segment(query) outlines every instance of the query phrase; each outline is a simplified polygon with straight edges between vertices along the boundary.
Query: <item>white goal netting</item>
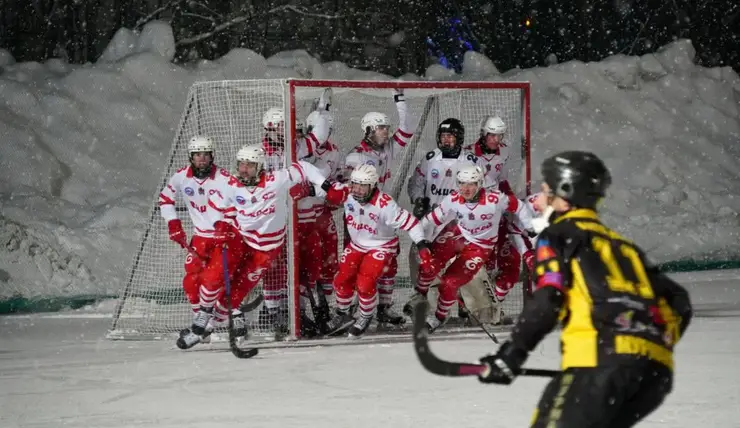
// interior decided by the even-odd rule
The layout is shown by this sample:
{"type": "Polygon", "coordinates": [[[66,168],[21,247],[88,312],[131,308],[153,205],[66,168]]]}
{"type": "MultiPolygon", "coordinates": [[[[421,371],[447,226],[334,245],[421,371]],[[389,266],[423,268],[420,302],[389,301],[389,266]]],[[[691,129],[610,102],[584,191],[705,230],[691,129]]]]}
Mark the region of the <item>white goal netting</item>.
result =
{"type": "MultiPolygon", "coordinates": [[[[179,127],[175,136],[170,157],[163,169],[162,187],[178,169],[188,165],[187,141],[194,135],[209,135],[216,143],[215,164],[234,172],[236,165],[234,158],[240,147],[261,142],[263,138],[262,115],[268,108],[282,106],[288,115],[292,103],[299,119],[305,119],[314,103],[326,86],[333,89],[332,111],[335,127],[330,138],[344,154],[360,143],[363,136],[359,120],[369,111],[383,112],[391,118],[394,129],[398,122],[392,87],[403,87],[409,108],[410,123],[418,124],[412,142],[392,164],[392,186],[386,189],[406,210],[413,208],[405,189],[407,180],[414,167],[427,152],[436,148],[436,130],[439,122],[449,117],[459,118],[466,128],[465,145],[473,143],[478,138],[480,121],[486,115],[499,114],[509,126],[505,141],[512,148],[507,167],[512,186],[520,197],[525,197],[527,170],[525,144],[526,120],[525,93],[526,83],[462,82],[413,82],[293,81],[264,79],[257,80],[198,82],[191,87],[179,127]]],[[[186,252],[169,240],[166,222],[161,218],[157,204],[160,188],[154,192],[152,213],[139,249],[134,255],[129,278],[122,292],[108,337],[114,339],[169,338],[192,323],[192,312],[183,292],[182,282],[186,252]]],[[[394,298],[395,309],[399,311],[412,292],[408,259],[410,240],[405,233],[400,233],[401,242],[394,298]]],[[[285,284],[285,295],[293,294],[293,266],[284,252],[268,273],[270,280],[285,284]]],[[[524,299],[523,285],[517,284],[503,304],[506,315],[515,316],[522,310],[524,299]]],[[[248,314],[255,337],[268,330],[259,317],[260,307],[248,314]]],[[[180,197],[175,205],[186,232],[191,233],[193,227],[180,197]]],[[[342,214],[340,210],[335,213],[335,221],[341,230],[342,214]]],[[[260,292],[259,287],[247,299],[253,298],[260,292]]],[[[340,250],[343,235],[339,232],[340,250]]]]}

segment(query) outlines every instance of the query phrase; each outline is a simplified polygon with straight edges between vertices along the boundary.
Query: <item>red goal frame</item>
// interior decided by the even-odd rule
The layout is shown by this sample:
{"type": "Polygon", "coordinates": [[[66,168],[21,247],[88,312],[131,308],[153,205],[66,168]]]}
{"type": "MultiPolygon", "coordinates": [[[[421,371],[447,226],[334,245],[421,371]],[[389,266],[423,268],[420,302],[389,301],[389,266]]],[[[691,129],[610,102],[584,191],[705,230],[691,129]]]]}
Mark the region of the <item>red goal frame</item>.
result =
{"type": "MultiPolygon", "coordinates": [[[[531,195],[531,82],[477,81],[395,81],[335,80],[288,79],[287,96],[290,108],[287,112],[286,120],[290,121],[289,134],[291,142],[296,134],[295,122],[296,114],[296,87],[303,87],[366,88],[371,89],[512,89],[518,89],[522,91],[523,138],[523,154],[525,169],[525,187],[527,195],[531,195]]],[[[292,293],[293,314],[294,323],[292,330],[293,337],[300,340],[300,294],[299,275],[300,269],[298,258],[289,247],[289,258],[294,266],[292,273],[293,288],[292,293]]],[[[297,203],[293,201],[292,219],[293,223],[291,230],[292,237],[297,236],[298,217],[297,212],[297,203]]],[[[289,163],[297,159],[295,144],[291,144],[289,163]]],[[[293,239],[288,246],[293,247],[293,239]]]]}

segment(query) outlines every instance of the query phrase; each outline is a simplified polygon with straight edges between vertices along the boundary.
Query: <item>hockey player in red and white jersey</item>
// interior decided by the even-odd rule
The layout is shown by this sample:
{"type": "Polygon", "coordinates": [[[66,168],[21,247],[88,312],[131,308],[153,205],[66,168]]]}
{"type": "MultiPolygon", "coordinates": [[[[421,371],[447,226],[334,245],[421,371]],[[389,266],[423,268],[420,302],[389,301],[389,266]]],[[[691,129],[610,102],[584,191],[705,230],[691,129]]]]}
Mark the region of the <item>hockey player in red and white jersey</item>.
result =
{"type": "MultiPolygon", "coordinates": [[[[392,184],[391,167],[413,136],[413,126],[410,119],[403,89],[394,89],[393,94],[399,120],[399,126],[391,136],[390,119],[386,114],[379,112],[370,112],[365,114],[361,121],[361,128],[364,136],[360,144],[351,150],[345,160],[345,177],[349,177],[353,169],[365,164],[369,164],[375,167],[379,177],[378,182],[379,189],[388,192],[392,184]]],[[[393,258],[394,262],[381,277],[378,284],[380,292],[380,306],[378,311],[379,319],[396,324],[403,322],[403,317],[391,310],[395,278],[398,268],[396,258],[393,258]]]]}
{"type": "MultiPolygon", "coordinates": [[[[327,321],[329,317],[329,311],[327,299],[333,292],[333,281],[338,269],[338,235],[333,213],[339,207],[327,203],[324,197],[314,197],[315,221],[312,225],[317,237],[318,250],[311,259],[314,264],[311,268],[318,268],[316,288],[319,314],[315,314],[320,325],[327,321]],[[319,263],[315,263],[318,259],[319,263]]],[[[328,138],[323,144],[316,148],[314,155],[307,160],[328,174],[329,180],[333,182],[344,182],[344,157],[339,148],[328,138]]],[[[309,132],[316,124],[320,111],[314,111],[306,118],[306,125],[309,132]]]]}
{"type": "Polygon", "coordinates": [[[397,256],[398,244],[397,228],[406,231],[420,249],[421,263],[427,263],[431,258],[428,242],[424,240],[424,232],[419,221],[395,202],[392,198],[377,187],[379,177],[374,166],[365,164],[359,166],[352,171],[349,185],[335,184],[327,191],[327,200],[335,205],[343,204],[345,225],[348,231],[350,242],[345,248],[340,260],[339,271],[334,280],[334,287],[336,295],[336,307],[334,316],[328,324],[328,334],[341,334],[349,327],[349,337],[358,337],[365,333],[373,318],[378,305],[377,280],[397,256]],[[356,320],[350,311],[356,288],[359,299],[359,316],[356,320]]]}
{"type": "MultiPolygon", "coordinates": [[[[474,144],[466,147],[478,156],[478,163],[485,173],[485,188],[490,189],[496,189],[506,194],[514,194],[513,190],[508,180],[508,167],[507,163],[510,157],[510,148],[505,142],[507,126],[501,117],[495,115],[484,117],[480,123],[480,137],[474,144]]],[[[526,266],[530,267],[534,254],[524,246],[524,238],[512,226],[513,219],[508,216],[504,216],[499,227],[499,235],[501,236],[493,253],[486,264],[486,271],[496,284],[495,288],[499,290],[502,298],[493,303],[498,307],[504,296],[518,281],[521,269],[521,262],[525,261],[526,266]]]]}
{"type": "MultiPolygon", "coordinates": [[[[183,280],[183,288],[196,318],[202,310],[210,312],[217,306],[220,316],[219,321],[227,318],[224,302],[218,300],[218,296],[202,286],[202,276],[209,265],[217,269],[221,268],[222,258],[213,255],[219,241],[215,237],[215,223],[224,220],[228,230],[232,232],[231,237],[236,236],[232,220],[224,218],[223,213],[208,207],[209,195],[226,187],[231,177],[231,173],[214,165],[214,143],[209,137],[195,136],[188,142],[188,150],[190,157],[190,165],[179,169],[170,179],[160,193],[159,204],[162,217],[167,221],[170,239],[177,243],[189,252],[185,262],[185,276],[183,280]],[[184,195],[184,201],[194,227],[193,235],[189,243],[180,219],[177,215],[175,205],[178,193],[184,195]]],[[[244,328],[244,320],[240,312],[236,311],[237,330],[244,328]]],[[[186,329],[181,332],[181,338],[191,331],[186,329]]],[[[182,347],[181,339],[178,339],[178,346],[182,347]]]]}
{"type": "MultiPolygon", "coordinates": [[[[499,270],[498,274],[495,279],[494,292],[494,304],[499,313],[494,318],[502,319],[501,304],[517,282],[519,282],[522,261],[529,272],[533,272],[534,258],[534,244],[531,237],[533,227],[531,223],[525,223],[515,216],[505,222],[499,233],[505,235],[508,239],[501,239],[496,249],[494,264],[499,270]]],[[[530,219],[540,213],[534,203],[541,193],[536,193],[520,201],[529,214],[530,219]]],[[[486,268],[490,270],[492,265],[489,260],[486,268]]]]}
{"type": "MultiPolygon", "coordinates": [[[[242,246],[230,250],[242,255],[238,271],[232,273],[234,280],[232,302],[240,302],[257,284],[284,247],[287,230],[287,208],[291,187],[309,181],[315,185],[329,187],[325,177],[315,166],[303,161],[294,162],[290,167],[269,172],[264,170],[265,152],[260,145],[242,147],[237,156],[239,164],[239,178],[230,181],[226,191],[212,195],[208,205],[226,215],[235,215],[239,233],[242,238],[242,246]]],[[[274,279],[264,281],[265,306],[275,328],[285,330],[285,313],[281,313],[279,301],[270,298],[274,288],[285,286],[274,279]]],[[[218,291],[223,285],[223,281],[203,284],[218,291]]],[[[223,230],[221,224],[217,222],[217,230],[223,230]]],[[[220,239],[227,239],[221,235],[220,239]]]]}
{"type": "MultiPolygon", "coordinates": [[[[331,100],[331,90],[323,93],[316,107],[315,113],[317,114],[314,125],[311,130],[304,133],[304,123],[296,123],[297,135],[295,139],[296,158],[307,160],[312,158],[316,149],[328,140],[333,124],[333,117],[327,113],[331,100]]],[[[263,116],[263,125],[265,132],[263,147],[265,151],[265,169],[270,172],[284,167],[286,159],[285,132],[285,117],[283,109],[278,107],[274,107],[267,110],[263,116]]],[[[307,254],[314,252],[319,243],[318,233],[311,227],[316,218],[314,203],[309,199],[303,200],[303,191],[311,186],[298,185],[291,189],[291,195],[298,200],[299,234],[299,257],[303,254],[305,259],[307,254]]],[[[283,252],[271,266],[266,276],[270,283],[283,284],[264,291],[266,301],[282,307],[287,307],[287,251],[283,247],[283,252]]],[[[270,315],[267,303],[261,310],[258,324],[263,325],[272,323],[274,317],[270,315]]],[[[305,263],[300,263],[303,279],[312,275],[311,264],[305,263]]],[[[317,266],[313,271],[317,271],[321,267],[317,266]]]]}
{"type": "MultiPolygon", "coordinates": [[[[262,121],[265,134],[262,143],[266,158],[265,166],[268,172],[285,167],[285,119],[284,110],[279,107],[274,107],[267,110],[263,116],[262,121]]],[[[315,149],[323,143],[329,136],[331,123],[327,123],[327,126],[316,127],[311,132],[303,133],[304,127],[304,123],[296,122],[297,134],[295,140],[297,159],[302,159],[312,156],[315,149]]]]}
{"type": "MultiPolygon", "coordinates": [[[[465,130],[463,125],[457,118],[448,118],[439,123],[436,135],[437,150],[429,151],[417,165],[408,183],[407,188],[410,199],[414,204],[413,213],[415,217],[421,219],[432,209],[437,207],[442,199],[458,189],[457,173],[461,167],[477,165],[478,159],[472,152],[463,149],[465,130]]],[[[460,235],[455,221],[451,221],[441,230],[428,231],[433,238],[442,242],[448,239],[457,239],[460,235]]],[[[404,313],[411,316],[413,308],[406,304],[403,309],[404,313]]],[[[416,253],[412,247],[410,257],[416,257],[416,253]]],[[[428,288],[430,284],[421,284],[428,288]]]]}
{"type": "Polygon", "coordinates": [[[373,165],[376,169],[379,177],[378,184],[379,190],[388,191],[391,184],[391,164],[396,160],[413,136],[413,131],[408,114],[408,108],[403,90],[394,90],[394,99],[399,119],[399,125],[394,133],[390,135],[390,119],[386,114],[379,112],[370,112],[365,114],[361,121],[361,128],[364,135],[363,140],[349,152],[345,160],[345,177],[349,177],[353,169],[365,164],[373,165]]]}
{"type": "Polygon", "coordinates": [[[431,262],[421,264],[415,294],[409,303],[412,307],[422,300],[426,300],[428,286],[451,259],[456,258],[440,277],[439,295],[435,314],[431,314],[427,319],[427,324],[431,333],[446,321],[450,310],[457,300],[458,289],[472,280],[478,271],[484,266],[497,242],[500,219],[504,212],[508,211],[519,217],[526,223],[530,221],[529,212],[513,195],[508,195],[495,190],[484,189],[484,177],[482,169],[477,166],[467,166],[460,169],[457,174],[459,193],[455,192],[444,198],[434,210],[426,215],[422,221],[426,231],[428,226],[441,227],[456,219],[460,235],[457,239],[432,242],[431,250],[433,255],[431,262]]]}
{"type": "Polygon", "coordinates": [[[485,176],[485,186],[488,190],[492,188],[508,194],[513,192],[508,179],[508,172],[507,163],[510,157],[510,147],[504,142],[507,129],[505,122],[498,116],[488,116],[483,118],[480,125],[480,136],[476,142],[471,145],[465,147],[465,150],[472,152],[478,159],[478,164],[484,172],[485,176]]]}

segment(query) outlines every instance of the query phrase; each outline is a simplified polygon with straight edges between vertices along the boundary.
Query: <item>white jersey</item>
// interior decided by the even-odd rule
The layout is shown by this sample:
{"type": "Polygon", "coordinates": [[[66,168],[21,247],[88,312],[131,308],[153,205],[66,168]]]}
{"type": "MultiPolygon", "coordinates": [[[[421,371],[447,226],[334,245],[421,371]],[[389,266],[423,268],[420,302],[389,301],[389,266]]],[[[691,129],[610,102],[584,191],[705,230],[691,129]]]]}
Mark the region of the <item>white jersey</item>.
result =
{"type": "Polygon", "coordinates": [[[229,181],[232,177],[230,173],[224,169],[213,165],[209,176],[203,179],[199,179],[194,176],[191,166],[181,168],[171,177],[167,185],[160,191],[159,202],[161,216],[168,222],[178,218],[175,206],[176,198],[178,193],[184,194],[184,201],[194,227],[194,234],[203,237],[213,237],[215,222],[224,220],[224,214],[208,205],[209,196],[228,187],[229,181]]]}
{"type": "Polygon", "coordinates": [[[413,133],[409,128],[407,114],[407,106],[405,101],[398,101],[396,105],[399,117],[399,127],[390,138],[389,141],[378,150],[373,149],[364,139],[360,144],[351,150],[347,156],[345,162],[346,167],[344,177],[350,177],[352,170],[362,164],[369,164],[375,166],[378,176],[378,188],[384,191],[388,191],[391,185],[391,165],[399,156],[402,151],[411,140],[413,133]]]}
{"type": "Polygon", "coordinates": [[[258,250],[267,251],[280,247],[283,243],[286,235],[289,191],[292,186],[307,180],[314,184],[321,185],[325,180],[320,171],[307,162],[300,161],[287,168],[263,173],[259,182],[256,186],[245,186],[235,178],[229,181],[225,191],[212,195],[208,202],[211,207],[227,215],[235,215],[238,229],[248,246],[258,250]]]}
{"type": "Polygon", "coordinates": [[[324,144],[315,149],[314,155],[318,162],[324,163],[328,168],[330,172],[327,178],[336,182],[344,182],[347,177],[343,176],[345,168],[345,161],[342,153],[338,146],[328,139],[324,144]]]}
{"type": "Polygon", "coordinates": [[[477,142],[466,147],[465,150],[472,152],[478,159],[478,165],[484,170],[484,186],[488,189],[494,189],[506,192],[511,188],[508,179],[508,168],[507,163],[510,157],[510,149],[506,144],[500,143],[498,150],[494,153],[488,154],[483,152],[480,144],[477,142]]]}
{"type": "MultiPolygon", "coordinates": [[[[299,224],[315,223],[318,216],[322,213],[325,200],[324,196],[305,196],[297,200],[297,215],[299,224]]],[[[323,176],[328,177],[331,172],[329,165],[315,156],[310,157],[305,161],[310,163],[316,167],[320,171],[323,176]]]]}
{"type": "MultiPolygon", "coordinates": [[[[296,139],[296,155],[298,160],[312,157],[316,149],[326,142],[330,133],[330,129],[327,114],[320,114],[312,131],[302,138],[296,139]]],[[[263,148],[266,156],[264,168],[269,172],[284,168],[286,163],[285,148],[284,143],[271,140],[265,137],[262,142],[263,148]]]]}
{"type": "Polygon", "coordinates": [[[455,158],[447,158],[442,155],[442,151],[439,148],[429,152],[425,156],[417,165],[408,183],[407,189],[411,202],[416,201],[416,198],[429,197],[431,206],[436,207],[442,199],[458,189],[457,176],[458,170],[465,166],[477,165],[478,159],[473,153],[464,150],[455,158]]]}
{"type": "Polygon", "coordinates": [[[527,207],[512,195],[508,195],[501,192],[482,189],[478,200],[473,203],[467,202],[456,192],[444,198],[438,207],[428,214],[422,220],[426,229],[428,224],[438,229],[455,219],[462,235],[465,240],[485,248],[494,248],[497,242],[500,222],[504,212],[510,212],[521,218],[524,223],[531,222],[531,216],[527,207]]]}
{"type": "Polygon", "coordinates": [[[328,199],[334,204],[344,206],[344,222],[350,237],[350,246],[358,251],[365,252],[373,250],[381,250],[396,253],[399,240],[395,230],[401,229],[408,232],[413,242],[417,243],[424,240],[424,231],[420,222],[393,200],[391,196],[378,190],[367,203],[363,204],[356,201],[350,193],[348,186],[336,183],[329,191],[328,199]]]}

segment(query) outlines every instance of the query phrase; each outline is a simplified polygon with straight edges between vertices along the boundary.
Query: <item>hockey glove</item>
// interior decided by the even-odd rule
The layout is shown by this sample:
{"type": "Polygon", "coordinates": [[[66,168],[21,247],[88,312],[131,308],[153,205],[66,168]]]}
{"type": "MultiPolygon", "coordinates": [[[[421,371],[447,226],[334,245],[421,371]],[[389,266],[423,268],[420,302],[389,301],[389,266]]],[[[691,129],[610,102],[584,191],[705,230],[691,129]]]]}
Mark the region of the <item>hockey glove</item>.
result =
{"type": "Polygon", "coordinates": [[[415,200],[412,214],[418,219],[420,219],[426,215],[429,211],[430,205],[430,199],[426,197],[420,197],[415,200]]]}
{"type": "Polygon", "coordinates": [[[534,253],[532,250],[528,250],[524,253],[523,258],[523,260],[528,272],[533,273],[534,271],[534,264],[535,260],[534,253]]]}
{"type": "Polygon", "coordinates": [[[180,245],[182,248],[188,248],[187,237],[182,227],[181,220],[177,219],[173,219],[168,222],[169,236],[170,240],[180,245]]]}
{"type": "Polygon", "coordinates": [[[423,272],[427,272],[431,267],[433,263],[433,257],[430,249],[430,245],[429,241],[423,240],[416,244],[417,246],[420,261],[419,270],[423,272]]]}
{"type": "Polygon", "coordinates": [[[223,221],[216,221],[214,225],[214,238],[218,244],[223,244],[228,240],[234,237],[234,227],[228,223],[223,221]]]}
{"type": "Polygon", "coordinates": [[[496,354],[486,356],[480,359],[480,362],[488,365],[491,369],[478,376],[481,383],[493,383],[507,385],[511,384],[516,377],[521,372],[521,368],[528,356],[528,352],[516,348],[511,341],[506,341],[499,349],[496,354]]]}

